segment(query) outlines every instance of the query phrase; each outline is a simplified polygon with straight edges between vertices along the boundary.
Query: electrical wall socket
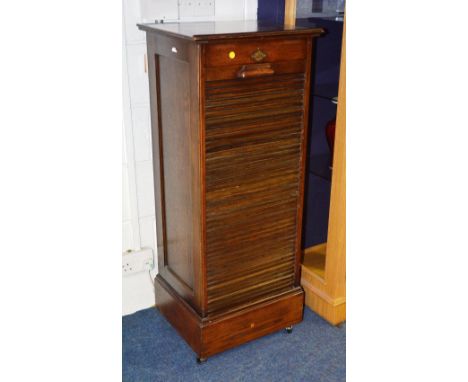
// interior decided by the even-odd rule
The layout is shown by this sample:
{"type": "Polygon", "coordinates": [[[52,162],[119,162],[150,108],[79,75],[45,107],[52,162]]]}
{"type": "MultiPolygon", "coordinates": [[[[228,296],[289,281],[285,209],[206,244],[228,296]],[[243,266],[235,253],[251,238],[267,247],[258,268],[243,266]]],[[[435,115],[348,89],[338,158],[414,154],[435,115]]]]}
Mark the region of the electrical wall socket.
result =
{"type": "Polygon", "coordinates": [[[122,274],[127,275],[136,273],[146,271],[152,270],[154,266],[154,261],[153,252],[151,248],[144,248],[137,251],[124,252],[122,258],[122,274]]]}

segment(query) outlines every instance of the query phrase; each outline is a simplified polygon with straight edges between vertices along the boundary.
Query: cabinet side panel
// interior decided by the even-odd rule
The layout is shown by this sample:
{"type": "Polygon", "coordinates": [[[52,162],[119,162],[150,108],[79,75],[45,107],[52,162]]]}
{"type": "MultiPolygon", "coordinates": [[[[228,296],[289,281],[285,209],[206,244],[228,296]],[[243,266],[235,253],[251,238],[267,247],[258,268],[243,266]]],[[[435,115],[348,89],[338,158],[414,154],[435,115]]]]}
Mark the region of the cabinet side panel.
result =
{"type": "Polygon", "coordinates": [[[159,105],[158,82],[157,57],[155,53],[155,38],[151,34],[147,34],[147,46],[148,72],[150,95],[151,127],[154,185],[155,209],[156,223],[158,267],[159,272],[164,269],[165,261],[165,257],[164,253],[165,249],[165,233],[163,228],[165,219],[164,214],[163,202],[164,198],[164,191],[162,181],[162,175],[161,146],[160,131],[159,127],[160,123],[159,119],[160,115],[159,105]]]}
{"type": "Polygon", "coordinates": [[[159,83],[161,114],[161,132],[165,196],[164,200],[166,239],[166,265],[172,274],[178,278],[193,290],[193,267],[192,258],[193,224],[192,217],[193,213],[191,157],[190,146],[191,138],[190,129],[189,64],[185,62],[158,55],[159,67],[159,83]]]}
{"type": "Polygon", "coordinates": [[[198,313],[202,313],[201,283],[202,279],[200,271],[202,234],[200,225],[201,219],[201,170],[199,116],[199,91],[198,87],[199,53],[197,45],[180,39],[164,36],[154,33],[147,33],[148,55],[151,105],[153,162],[158,248],[158,262],[159,276],[198,313]]]}

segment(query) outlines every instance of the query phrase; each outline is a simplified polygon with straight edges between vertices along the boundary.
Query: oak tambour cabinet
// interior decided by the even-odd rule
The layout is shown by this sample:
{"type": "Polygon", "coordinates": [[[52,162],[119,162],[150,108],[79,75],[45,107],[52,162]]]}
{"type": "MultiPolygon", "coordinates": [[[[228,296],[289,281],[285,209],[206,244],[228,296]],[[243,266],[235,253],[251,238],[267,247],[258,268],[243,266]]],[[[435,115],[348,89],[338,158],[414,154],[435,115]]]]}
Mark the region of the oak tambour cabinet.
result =
{"type": "Polygon", "coordinates": [[[322,33],[321,28],[301,28],[263,25],[256,21],[144,24],[138,27],[146,31],[150,90],[158,257],[158,274],[155,280],[156,306],[196,353],[200,360],[226,349],[300,322],[303,314],[303,291],[300,286],[301,226],[306,142],[312,43],[314,37],[322,33]]]}

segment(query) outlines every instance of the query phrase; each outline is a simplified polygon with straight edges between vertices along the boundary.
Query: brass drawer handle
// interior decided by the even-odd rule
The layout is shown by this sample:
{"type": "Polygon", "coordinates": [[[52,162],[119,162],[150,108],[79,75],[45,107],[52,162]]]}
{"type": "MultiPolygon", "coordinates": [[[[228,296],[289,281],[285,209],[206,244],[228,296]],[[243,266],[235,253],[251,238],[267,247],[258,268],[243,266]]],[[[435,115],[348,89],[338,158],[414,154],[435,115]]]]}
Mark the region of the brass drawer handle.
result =
{"type": "Polygon", "coordinates": [[[267,63],[268,64],[259,64],[243,65],[239,71],[238,70],[237,77],[240,78],[247,78],[263,76],[268,75],[273,75],[275,71],[271,68],[271,64],[267,63]]]}
{"type": "Polygon", "coordinates": [[[251,57],[254,61],[259,62],[263,60],[267,55],[267,54],[258,48],[257,49],[257,50],[251,54],[251,57]]]}

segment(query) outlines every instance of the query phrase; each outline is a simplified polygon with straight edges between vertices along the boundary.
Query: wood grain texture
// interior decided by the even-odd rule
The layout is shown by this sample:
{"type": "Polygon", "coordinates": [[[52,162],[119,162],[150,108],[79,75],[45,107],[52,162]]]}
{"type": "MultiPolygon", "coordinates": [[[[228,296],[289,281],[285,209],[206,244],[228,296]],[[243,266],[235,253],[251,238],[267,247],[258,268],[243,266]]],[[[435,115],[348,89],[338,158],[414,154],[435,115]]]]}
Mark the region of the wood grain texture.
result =
{"type": "Polygon", "coordinates": [[[326,242],[321,244],[317,245],[305,249],[302,264],[305,268],[321,277],[323,279],[325,275],[325,268],[326,250],[327,246],[326,242]]]}
{"type": "Polygon", "coordinates": [[[312,38],[309,38],[306,45],[307,53],[305,80],[303,120],[304,127],[301,145],[300,166],[301,166],[298,201],[297,208],[297,214],[298,228],[296,231],[296,248],[295,271],[295,284],[300,285],[301,258],[302,252],[302,227],[304,203],[305,179],[306,166],[307,156],[308,128],[309,108],[312,59],[312,38]]]}
{"type": "Polygon", "coordinates": [[[261,62],[275,62],[297,60],[304,60],[307,54],[306,47],[306,38],[284,39],[270,38],[252,42],[250,41],[206,45],[206,53],[207,67],[214,67],[230,65],[239,65],[253,63],[258,63],[252,56],[258,49],[266,55],[261,62]],[[235,56],[232,60],[229,56],[229,52],[234,52],[235,56]]]}
{"type": "Polygon", "coordinates": [[[151,136],[153,161],[154,195],[155,199],[155,210],[156,230],[158,261],[158,269],[163,269],[165,259],[163,254],[165,249],[164,228],[164,210],[162,209],[164,197],[162,160],[160,160],[162,151],[161,149],[160,124],[160,117],[161,113],[160,106],[160,95],[157,87],[159,71],[157,69],[156,43],[158,38],[155,34],[147,34],[147,48],[148,74],[150,93],[151,136]]]}
{"type": "Polygon", "coordinates": [[[294,27],[296,22],[296,16],[297,0],[285,0],[285,13],[284,22],[285,26],[290,27],[294,27]]]}
{"type": "Polygon", "coordinates": [[[297,288],[277,298],[254,305],[249,306],[246,310],[230,315],[226,315],[205,324],[202,330],[202,349],[201,356],[206,357],[249,341],[296,324],[302,321],[304,298],[304,294],[301,288],[297,288]]]}
{"type": "MultiPolygon", "coordinates": [[[[243,66],[239,65],[228,65],[230,66],[212,67],[206,69],[206,81],[213,81],[227,79],[234,79],[239,78],[239,72],[243,66]]],[[[297,61],[289,61],[281,62],[267,63],[271,68],[274,72],[274,74],[283,74],[302,73],[306,72],[307,60],[299,60],[297,61]]]]}
{"type": "Polygon", "coordinates": [[[163,278],[158,275],[155,281],[155,289],[157,300],[157,307],[160,311],[195,352],[199,358],[204,358],[268,334],[296,324],[302,321],[304,298],[304,293],[301,288],[296,288],[273,299],[266,299],[255,304],[251,304],[236,312],[219,315],[213,319],[201,318],[172,288],[163,278]]]}
{"type": "Polygon", "coordinates": [[[161,114],[161,135],[164,181],[165,192],[164,207],[166,218],[166,244],[165,249],[166,267],[188,287],[193,290],[192,235],[194,226],[192,218],[193,213],[192,175],[190,145],[191,140],[190,119],[189,80],[189,63],[161,56],[158,56],[160,77],[158,85],[161,96],[161,108],[170,111],[161,114]],[[174,105],[178,105],[176,110],[174,105]]]}
{"type": "Polygon", "coordinates": [[[205,22],[171,23],[160,23],[138,24],[139,29],[152,33],[156,33],[163,36],[178,38],[182,41],[195,41],[201,44],[216,42],[251,40],[254,34],[257,40],[267,37],[298,37],[311,36],[315,37],[321,35],[325,31],[321,28],[315,27],[311,28],[309,27],[295,26],[295,4],[289,4],[287,12],[290,23],[287,25],[272,24],[271,22],[264,22],[256,20],[223,21],[205,22]]]}
{"type": "Polygon", "coordinates": [[[198,81],[199,53],[196,45],[163,36],[151,34],[147,36],[152,127],[154,184],[158,247],[158,266],[160,274],[198,311],[202,312],[202,300],[200,284],[202,280],[200,267],[202,234],[201,229],[201,210],[200,206],[201,192],[199,115],[198,111],[199,97],[198,81]],[[171,46],[178,46],[177,54],[172,53],[171,46]]]}
{"type": "Polygon", "coordinates": [[[319,29],[298,32],[295,38],[287,31],[281,39],[279,31],[237,35],[219,35],[201,40],[178,36],[152,29],[147,34],[151,106],[159,272],[156,279],[157,307],[201,358],[205,357],[298,322],[302,319],[303,292],[299,284],[300,245],[307,113],[310,78],[311,36],[321,33],[319,29]],[[232,47],[240,53],[238,62],[231,64],[216,58],[218,53],[232,47]],[[263,58],[258,54],[253,59],[251,49],[262,49],[269,49],[263,58]]]}
{"type": "Polygon", "coordinates": [[[206,200],[208,313],[212,314],[245,302],[291,289],[295,282],[296,234],[299,226],[297,212],[301,173],[301,155],[304,126],[303,121],[305,74],[296,74],[209,82],[206,86],[206,104],[205,108],[206,128],[206,200]]]}
{"type": "Polygon", "coordinates": [[[305,303],[308,307],[319,315],[327,321],[332,325],[338,325],[346,320],[346,301],[341,299],[336,302],[330,302],[314,289],[309,287],[308,283],[304,281],[303,286],[305,293],[305,303]]]}
{"type": "Polygon", "coordinates": [[[192,176],[191,189],[193,203],[192,207],[193,235],[192,249],[194,278],[194,308],[204,317],[206,308],[206,289],[204,273],[204,241],[204,219],[203,215],[204,207],[204,132],[201,127],[204,119],[203,108],[200,102],[201,96],[204,92],[204,71],[201,58],[201,47],[197,44],[189,44],[188,48],[189,52],[190,72],[190,135],[191,143],[190,147],[191,157],[191,172],[192,176]]]}
{"type": "Polygon", "coordinates": [[[271,63],[266,63],[262,64],[255,64],[243,65],[239,71],[237,73],[237,77],[240,78],[250,78],[264,76],[271,75],[275,74],[275,72],[271,65],[271,63]]]}
{"type": "Polygon", "coordinates": [[[201,319],[197,313],[166,281],[162,276],[158,274],[155,280],[155,285],[156,305],[162,314],[171,324],[197,354],[201,352],[201,319]]]}

